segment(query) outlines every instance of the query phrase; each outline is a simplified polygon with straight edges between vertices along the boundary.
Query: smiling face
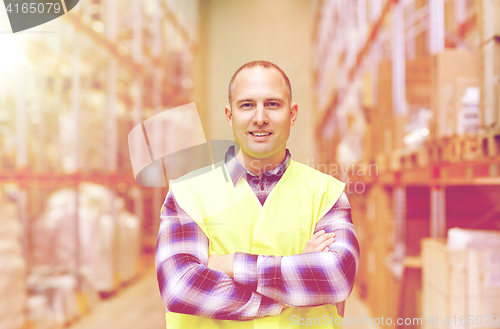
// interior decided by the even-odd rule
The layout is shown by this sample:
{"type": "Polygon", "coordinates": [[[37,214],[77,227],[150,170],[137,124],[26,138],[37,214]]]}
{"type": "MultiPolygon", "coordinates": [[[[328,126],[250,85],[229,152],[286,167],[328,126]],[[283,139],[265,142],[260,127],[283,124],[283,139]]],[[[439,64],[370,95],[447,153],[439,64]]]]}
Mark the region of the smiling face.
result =
{"type": "Polygon", "coordinates": [[[257,66],[243,69],[237,76],[235,80],[231,98],[232,102],[231,106],[225,106],[227,123],[232,127],[235,140],[240,146],[240,151],[236,156],[237,160],[250,170],[266,168],[267,171],[279,165],[284,159],[286,155],[286,145],[290,132],[290,127],[294,125],[297,117],[298,108],[297,104],[290,104],[287,86],[282,76],[276,69],[257,66]],[[247,167],[251,163],[251,168],[247,167]]]}

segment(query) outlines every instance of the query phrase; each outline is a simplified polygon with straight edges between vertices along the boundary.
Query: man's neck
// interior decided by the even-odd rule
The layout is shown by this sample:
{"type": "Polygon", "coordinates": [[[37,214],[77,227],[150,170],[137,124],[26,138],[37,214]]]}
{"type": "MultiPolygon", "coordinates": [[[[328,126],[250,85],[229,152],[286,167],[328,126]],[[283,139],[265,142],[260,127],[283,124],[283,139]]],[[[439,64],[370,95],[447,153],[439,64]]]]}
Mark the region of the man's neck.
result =
{"type": "Polygon", "coordinates": [[[277,167],[285,161],[286,155],[286,148],[282,151],[278,152],[270,157],[261,159],[252,157],[245,153],[240,149],[238,153],[235,156],[236,160],[246,169],[262,178],[262,175],[266,172],[271,171],[277,167]]]}

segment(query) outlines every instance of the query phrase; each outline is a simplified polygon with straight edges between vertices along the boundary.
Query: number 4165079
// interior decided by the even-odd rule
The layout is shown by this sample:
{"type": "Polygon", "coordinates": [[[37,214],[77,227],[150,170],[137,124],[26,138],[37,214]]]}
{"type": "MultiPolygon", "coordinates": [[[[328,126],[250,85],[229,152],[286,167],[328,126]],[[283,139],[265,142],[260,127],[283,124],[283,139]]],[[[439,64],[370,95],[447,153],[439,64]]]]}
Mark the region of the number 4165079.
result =
{"type": "Polygon", "coordinates": [[[459,324],[464,325],[468,324],[470,326],[487,325],[490,323],[496,326],[499,322],[498,316],[495,314],[492,315],[476,315],[478,316],[470,315],[467,318],[464,314],[459,317],[455,316],[452,317],[450,322],[450,316],[447,316],[443,323],[451,325],[451,324],[455,325],[459,324]]]}
{"type": "Polygon", "coordinates": [[[6,9],[9,14],[13,12],[16,13],[58,13],[61,11],[61,7],[60,3],[21,3],[23,4],[16,3],[13,7],[10,2],[6,9]],[[47,9],[47,11],[44,10],[47,9]]]}

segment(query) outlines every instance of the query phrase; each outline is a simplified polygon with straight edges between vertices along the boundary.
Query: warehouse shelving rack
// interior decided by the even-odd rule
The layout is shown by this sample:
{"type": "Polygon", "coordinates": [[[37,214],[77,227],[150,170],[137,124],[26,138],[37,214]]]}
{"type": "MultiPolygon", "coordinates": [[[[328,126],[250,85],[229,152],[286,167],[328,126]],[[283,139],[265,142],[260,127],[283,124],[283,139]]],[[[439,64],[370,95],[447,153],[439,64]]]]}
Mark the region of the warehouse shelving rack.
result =
{"type": "MultiPolygon", "coordinates": [[[[376,176],[358,175],[340,177],[352,184],[361,183],[368,187],[365,195],[350,195],[354,221],[359,232],[362,249],[359,283],[361,295],[367,299],[376,316],[417,316],[418,305],[396,307],[403,296],[414,296],[421,266],[418,241],[410,241],[408,235],[419,218],[428,218],[427,222],[418,221],[421,229],[414,232],[421,237],[444,238],[450,224],[465,226],[463,222],[446,222],[451,206],[447,193],[449,189],[471,186],[488,189],[500,186],[500,130],[473,136],[470,148],[472,155],[465,153],[461,136],[451,139],[428,142],[425,147],[416,151],[395,151],[363,160],[364,165],[377,164],[379,170],[376,176]],[[380,300],[371,296],[375,293],[386,293],[393,290],[400,291],[399,295],[390,295],[388,304],[383,306],[380,300]],[[371,221],[374,212],[379,214],[378,223],[384,229],[378,230],[371,221]],[[380,246],[378,234],[386,238],[386,246],[380,246]],[[454,158],[443,156],[447,152],[456,152],[454,158]],[[376,193],[387,195],[380,202],[376,193]],[[373,293],[365,291],[370,283],[373,293]],[[375,199],[384,206],[373,205],[375,199]],[[369,279],[370,274],[381,278],[369,279]],[[415,209],[417,201],[422,209],[415,209]],[[373,285],[385,287],[377,290],[373,285]]],[[[313,81],[317,96],[317,105],[320,110],[316,133],[317,149],[320,161],[329,164],[336,162],[334,155],[341,139],[346,133],[347,121],[336,113],[351,91],[367,71],[372,76],[371,87],[375,104],[377,99],[378,64],[386,57],[392,58],[392,115],[397,116],[406,113],[405,62],[419,57],[427,58],[457,44],[471,46],[465,39],[478,29],[478,14],[470,10],[471,0],[380,0],[316,1],[316,24],[313,37],[314,43],[313,81]],[[445,25],[445,6],[454,5],[454,22],[445,25]]],[[[498,208],[488,204],[489,209],[468,227],[481,227],[499,213],[498,208]]],[[[364,109],[368,122],[376,113],[377,105],[364,109]]]]}
{"type": "MultiPolygon", "coordinates": [[[[197,1],[156,0],[146,3],[139,0],[118,1],[114,0],[82,2],[54,24],[65,33],[61,38],[72,36],[72,40],[64,40],[69,48],[62,48],[62,44],[50,46],[31,40],[26,44],[28,57],[33,61],[43,58],[54,65],[52,73],[49,68],[41,68],[36,72],[39,81],[69,88],[67,97],[57,97],[46,103],[67,113],[73,128],[72,135],[76,137],[70,156],[76,166],[71,170],[61,170],[60,164],[49,168],[45,166],[33,167],[33,137],[30,127],[31,102],[42,104],[44,94],[34,101],[26,99],[26,80],[30,78],[30,74],[21,75],[14,89],[16,146],[14,159],[2,159],[7,166],[0,169],[0,183],[17,183],[20,190],[17,196],[20,220],[23,226],[23,248],[29,271],[30,230],[32,218],[40,208],[47,193],[59,188],[68,187],[76,190],[78,199],[78,187],[81,182],[91,182],[108,186],[112,189],[115,196],[121,195],[134,199],[130,210],[141,218],[145,235],[144,247],[154,250],[162,200],[166,193],[166,188],[142,188],[137,185],[133,176],[128,153],[127,136],[132,127],[141,124],[143,120],[168,108],[191,102],[193,97],[191,90],[179,86],[183,79],[189,78],[190,58],[197,53],[197,1]],[[89,89],[93,88],[94,83],[98,86],[94,93],[101,107],[93,109],[95,113],[101,112],[97,118],[105,132],[94,138],[86,129],[93,126],[87,122],[92,105],[88,104],[89,89]],[[96,162],[89,162],[89,152],[93,152],[96,162]],[[53,75],[61,74],[61,66],[67,67],[62,77],[53,75]],[[126,195],[131,188],[136,192],[126,195]],[[184,65],[180,71],[175,65],[184,65]]],[[[77,223],[75,235],[77,265],[79,260],[78,207],[73,220],[77,223]]],[[[80,291],[79,265],[74,276],[78,278],[78,291],[80,291]]]]}

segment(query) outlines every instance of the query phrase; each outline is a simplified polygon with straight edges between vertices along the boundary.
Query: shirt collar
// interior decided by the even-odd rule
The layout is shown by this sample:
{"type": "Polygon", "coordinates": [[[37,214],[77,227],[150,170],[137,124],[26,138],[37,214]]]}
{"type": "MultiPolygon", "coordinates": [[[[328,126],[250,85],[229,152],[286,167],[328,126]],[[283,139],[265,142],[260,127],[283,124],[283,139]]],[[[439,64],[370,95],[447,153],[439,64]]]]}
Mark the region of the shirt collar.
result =
{"type": "MultiPolygon", "coordinates": [[[[234,152],[235,148],[234,145],[231,145],[225,155],[225,164],[230,176],[234,187],[241,178],[245,176],[245,174],[249,174],[253,176],[258,176],[251,172],[241,165],[235,157],[234,152]]],[[[272,170],[264,173],[263,177],[266,176],[270,177],[274,176],[278,178],[282,176],[288,167],[291,161],[291,155],[288,149],[286,149],[286,155],[285,159],[282,163],[272,170]]]]}

